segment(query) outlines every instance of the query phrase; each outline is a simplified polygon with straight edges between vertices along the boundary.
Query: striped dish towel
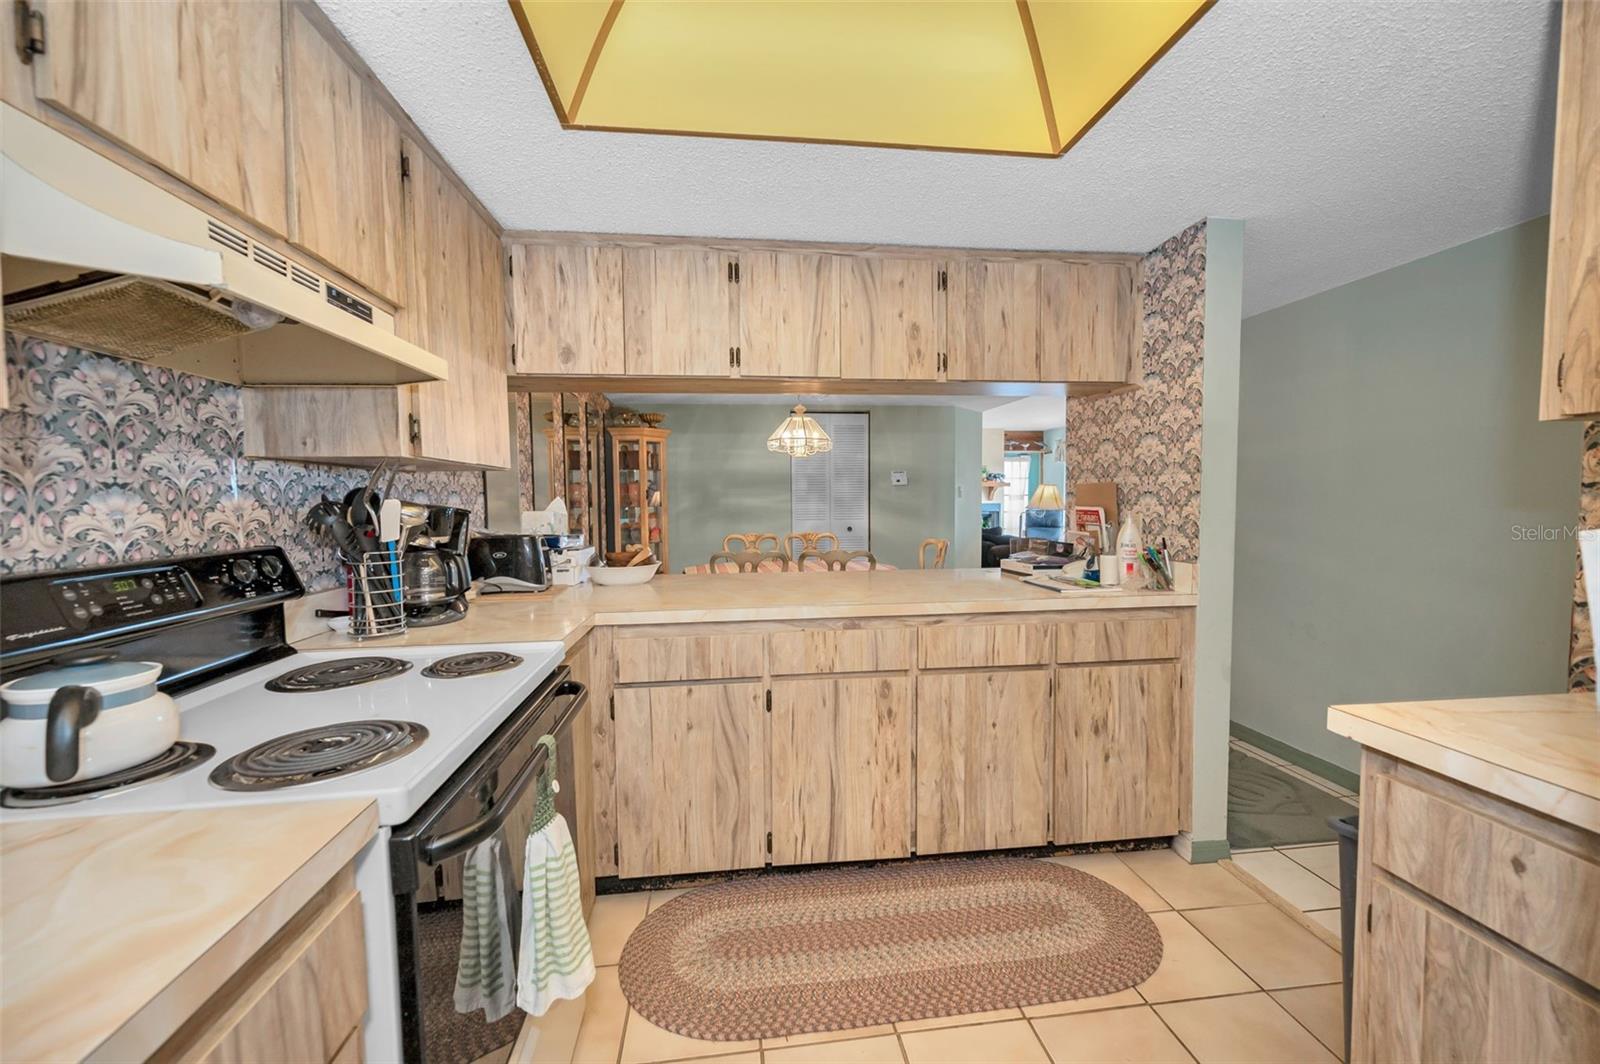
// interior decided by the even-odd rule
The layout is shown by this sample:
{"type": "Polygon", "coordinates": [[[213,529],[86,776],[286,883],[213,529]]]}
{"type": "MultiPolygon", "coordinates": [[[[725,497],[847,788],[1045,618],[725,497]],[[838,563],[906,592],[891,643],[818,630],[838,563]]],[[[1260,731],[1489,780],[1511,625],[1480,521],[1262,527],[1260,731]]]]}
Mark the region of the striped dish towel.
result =
{"type": "Polygon", "coordinates": [[[579,878],[572,838],[566,821],[557,813],[528,837],[527,847],[516,1005],[531,1015],[542,1016],[556,1000],[580,997],[595,975],[589,936],[583,919],[579,878]]]}
{"type": "Polygon", "coordinates": [[[513,961],[508,920],[511,904],[507,891],[508,879],[500,836],[496,835],[474,847],[465,858],[463,872],[463,929],[454,996],[456,1011],[467,1014],[482,1008],[488,1022],[495,1022],[510,1012],[514,1004],[513,961]]]}

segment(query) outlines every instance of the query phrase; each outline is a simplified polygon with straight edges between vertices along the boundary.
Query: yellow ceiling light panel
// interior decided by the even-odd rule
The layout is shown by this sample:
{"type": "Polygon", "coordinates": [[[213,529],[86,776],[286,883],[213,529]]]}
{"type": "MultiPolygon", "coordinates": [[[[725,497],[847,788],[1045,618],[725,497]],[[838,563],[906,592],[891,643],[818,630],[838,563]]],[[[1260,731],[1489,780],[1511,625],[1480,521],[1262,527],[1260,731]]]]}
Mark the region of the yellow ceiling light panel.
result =
{"type": "Polygon", "coordinates": [[[1054,156],[1075,141],[1198,19],[1214,0],[509,0],[559,118],[567,128],[649,132],[1054,156]]]}

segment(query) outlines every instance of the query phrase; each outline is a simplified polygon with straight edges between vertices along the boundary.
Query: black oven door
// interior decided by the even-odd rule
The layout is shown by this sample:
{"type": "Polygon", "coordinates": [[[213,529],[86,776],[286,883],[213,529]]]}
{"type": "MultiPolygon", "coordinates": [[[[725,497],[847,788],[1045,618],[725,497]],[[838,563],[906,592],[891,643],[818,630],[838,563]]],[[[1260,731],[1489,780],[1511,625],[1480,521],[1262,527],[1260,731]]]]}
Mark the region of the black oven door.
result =
{"type": "Polygon", "coordinates": [[[557,809],[573,830],[575,845],[581,845],[576,816],[574,726],[587,700],[586,689],[561,668],[541,685],[414,816],[391,833],[390,854],[396,914],[399,993],[405,1060],[417,1064],[466,1064],[515,1042],[525,1017],[517,1008],[492,1024],[481,1010],[457,1012],[454,991],[463,927],[461,892],[466,855],[477,845],[498,835],[501,841],[502,872],[511,891],[506,915],[514,954],[520,940],[523,852],[533,816],[537,777],[545,770],[546,755],[538,740],[547,733],[557,738],[557,809]]]}

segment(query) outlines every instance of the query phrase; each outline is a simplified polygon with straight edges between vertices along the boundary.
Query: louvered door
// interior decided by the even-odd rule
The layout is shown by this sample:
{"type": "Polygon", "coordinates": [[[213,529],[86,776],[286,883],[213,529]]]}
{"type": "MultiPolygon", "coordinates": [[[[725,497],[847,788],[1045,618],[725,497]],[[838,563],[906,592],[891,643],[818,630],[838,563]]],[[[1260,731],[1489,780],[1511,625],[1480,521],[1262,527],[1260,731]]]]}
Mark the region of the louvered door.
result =
{"type": "Polygon", "coordinates": [[[870,550],[870,526],[868,460],[868,415],[863,413],[823,413],[813,415],[833,440],[833,449],[825,453],[791,462],[792,507],[791,524],[795,531],[833,532],[838,538],[840,547],[846,550],[870,550]]]}

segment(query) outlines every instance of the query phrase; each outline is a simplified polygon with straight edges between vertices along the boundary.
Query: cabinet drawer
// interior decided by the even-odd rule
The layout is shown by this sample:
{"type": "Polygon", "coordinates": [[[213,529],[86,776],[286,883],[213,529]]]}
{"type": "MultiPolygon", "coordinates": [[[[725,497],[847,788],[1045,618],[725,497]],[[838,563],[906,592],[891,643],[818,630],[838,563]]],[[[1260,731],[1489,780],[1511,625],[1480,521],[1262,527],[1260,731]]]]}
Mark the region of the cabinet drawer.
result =
{"type": "Polygon", "coordinates": [[[1060,663],[1067,664],[1162,659],[1179,657],[1182,630],[1176,617],[1131,617],[1123,619],[1068,622],[1057,626],[1057,658],[1060,663]]]}
{"type": "Polygon", "coordinates": [[[913,661],[913,645],[915,634],[909,627],[873,627],[846,629],[824,628],[774,632],[768,638],[770,670],[773,675],[809,675],[814,674],[909,670],[913,661]]]}
{"type": "Polygon", "coordinates": [[[993,667],[1042,665],[1050,663],[1050,625],[1038,623],[980,624],[935,625],[919,629],[919,667],[923,669],[993,667]]]}
{"type": "Polygon", "coordinates": [[[618,636],[615,642],[616,683],[666,682],[690,680],[760,677],[765,671],[765,640],[761,634],[739,634],[618,636]]]}
{"type": "Polygon", "coordinates": [[[1561,843],[1509,822],[1526,815],[1507,807],[1507,819],[1495,818],[1489,799],[1466,792],[1456,797],[1443,781],[1426,788],[1378,773],[1369,782],[1372,816],[1363,815],[1363,826],[1373,825],[1373,863],[1546,961],[1595,987],[1600,981],[1600,838],[1578,832],[1561,843]]]}

